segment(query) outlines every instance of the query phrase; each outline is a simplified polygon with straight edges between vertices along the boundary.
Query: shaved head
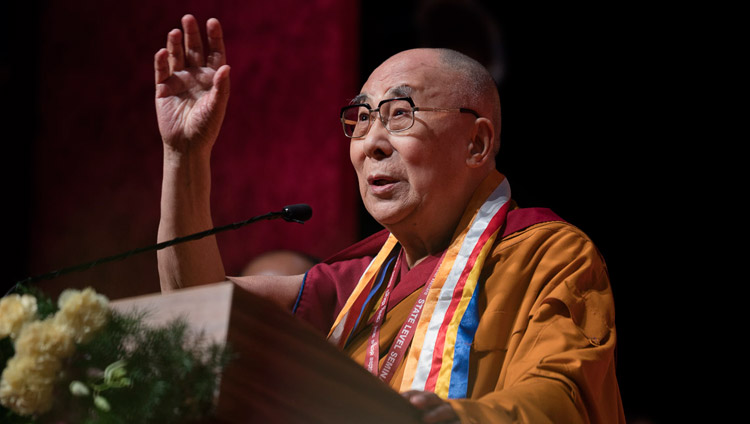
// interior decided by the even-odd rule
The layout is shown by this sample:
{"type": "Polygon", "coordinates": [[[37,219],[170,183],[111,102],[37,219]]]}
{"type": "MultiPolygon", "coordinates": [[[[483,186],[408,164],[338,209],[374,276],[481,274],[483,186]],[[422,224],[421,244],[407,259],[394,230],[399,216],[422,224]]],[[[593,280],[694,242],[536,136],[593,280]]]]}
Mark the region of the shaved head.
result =
{"type": "MultiPolygon", "coordinates": [[[[462,107],[474,109],[482,116],[490,120],[494,128],[493,156],[497,154],[500,146],[501,110],[499,95],[496,83],[485,66],[476,60],[455,50],[443,48],[417,48],[397,53],[385,61],[382,66],[398,62],[415,56],[424,57],[424,67],[439,67],[438,72],[447,77],[441,80],[442,88],[451,95],[453,99],[461,104],[451,104],[450,107],[462,107]],[[434,58],[431,62],[428,57],[434,58]]],[[[366,102],[368,98],[367,93],[362,93],[354,99],[352,103],[366,102]]]]}
{"type": "Polygon", "coordinates": [[[455,79],[455,84],[451,88],[465,103],[465,107],[472,107],[477,109],[481,115],[486,117],[492,121],[495,129],[495,154],[499,149],[499,142],[501,118],[500,101],[496,83],[485,66],[472,58],[455,50],[447,49],[435,49],[442,64],[448,69],[458,74],[459,78],[455,79]]]}

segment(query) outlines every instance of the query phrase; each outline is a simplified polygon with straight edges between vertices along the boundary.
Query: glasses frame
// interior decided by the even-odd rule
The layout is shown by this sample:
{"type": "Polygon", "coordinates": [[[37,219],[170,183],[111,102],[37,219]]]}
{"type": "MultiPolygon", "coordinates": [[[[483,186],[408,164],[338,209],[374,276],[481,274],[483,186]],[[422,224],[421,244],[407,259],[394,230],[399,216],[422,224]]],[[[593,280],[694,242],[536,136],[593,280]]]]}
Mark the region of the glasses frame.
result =
{"type": "Polygon", "coordinates": [[[469,113],[478,118],[482,117],[475,111],[468,108],[445,108],[417,107],[411,97],[398,97],[380,101],[377,108],[372,109],[370,105],[366,103],[355,104],[346,106],[341,109],[340,118],[345,136],[352,139],[359,139],[363,138],[368,134],[373,122],[373,114],[377,112],[381,122],[386,130],[392,134],[400,133],[408,130],[413,127],[415,121],[414,112],[420,111],[425,112],[442,112],[469,113]],[[381,105],[394,101],[406,101],[410,104],[412,111],[412,117],[411,124],[405,128],[397,130],[391,130],[386,120],[380,113],[381,105]],[[364,107],[368,109],[369,113],[368,127],[361,136],[348,135],[346,128],[347,124],[344,118],[344,113],[349,109],[364,107]]]}

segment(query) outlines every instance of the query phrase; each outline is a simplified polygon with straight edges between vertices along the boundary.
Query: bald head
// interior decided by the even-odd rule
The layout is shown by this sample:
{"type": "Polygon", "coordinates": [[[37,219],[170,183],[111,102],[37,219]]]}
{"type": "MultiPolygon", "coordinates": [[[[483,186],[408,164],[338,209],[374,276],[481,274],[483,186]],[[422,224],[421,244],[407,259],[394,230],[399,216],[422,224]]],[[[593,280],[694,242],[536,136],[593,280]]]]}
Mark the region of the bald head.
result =
{"type": "Polygon", "coordinates": [[[479,111],[481,115],[491,120],[495,130],[495,154],[499,148],[499,143],[501,116],[500,101],[496,83],[487,69],[481,63],[466,55],[451,49],[434,49],[438,55],[441,63],[449,70],[456,73],[458,78],[454,79],[455,83],[452,88],[465,103],[467,107],[474,108],[479,111]]]}
{"type": "Polygon", "coordinates": [[[469,56],[454,50],[442,48],[418,48],[399,52],[385,61],[381,67],[404,60],[408,58],[420,57],[424,67],[431,68],[446,76],[441,82],[445,91],[450,92],[455,101],[461,103],[450,107],[460,106],[473,109],[492,122],[494,131],[494,155],[498,152],[500,144],[501,114],[500,101],[496,83],[485,66],[469,56]]]}

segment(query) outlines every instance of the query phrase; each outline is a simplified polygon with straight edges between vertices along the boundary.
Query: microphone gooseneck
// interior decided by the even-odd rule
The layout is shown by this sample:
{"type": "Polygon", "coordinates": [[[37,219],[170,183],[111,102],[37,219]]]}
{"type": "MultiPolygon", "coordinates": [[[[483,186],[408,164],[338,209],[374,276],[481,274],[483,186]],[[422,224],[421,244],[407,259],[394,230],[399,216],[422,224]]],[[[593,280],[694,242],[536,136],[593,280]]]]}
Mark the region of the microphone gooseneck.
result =
{"type": "Polygon", "coordinates": [[[242,221],[214,228],[204,231],[185,236],[175,238],[171,240],[136,249],[119,254],[98,259],[93,261],[24,279],[16,282],[6,294],[7,295],[16,290],[20,285],[33,283],[43,280],[53,279],[65,274],[77,271],[84,271],[101,264],[113,261],[125,259],[136,254],[148,251],[153,251],[160,250],[181,243],[199,239],[224,231],[232,229],[237,229],[248,224],[263,220],[269,220],[281,218],[288,222],[296,222],[301,224],[310,219],[312,215],[312,210],[310,206],[306,204],[295,204],[284,207],[281,211],[264,214],[242,221]]]}

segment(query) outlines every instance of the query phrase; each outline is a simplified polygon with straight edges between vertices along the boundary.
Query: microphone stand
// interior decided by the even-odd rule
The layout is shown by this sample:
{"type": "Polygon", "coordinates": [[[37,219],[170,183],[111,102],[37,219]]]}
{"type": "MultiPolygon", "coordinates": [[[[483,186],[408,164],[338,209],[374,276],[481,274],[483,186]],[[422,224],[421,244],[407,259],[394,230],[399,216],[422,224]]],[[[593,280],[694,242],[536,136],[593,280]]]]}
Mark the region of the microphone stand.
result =
{"type": "Polygon", "coordinates": [[[173,245],[206,237],[221,232],[232,229],[237,229],[243,226],[262,220],[270,220],[281,218],[288,222],[296,222],[301,224],[308,220],[312,215],[312,210],[309,205],[303,204],[296,204],[284,207],[281,211],[264,214],[242,221],[214,228],[189,235],[176,238],[149,246],[132,250],[116,255],[100,258],[90,262],[81,264],[17,281],[6,293],[5,296],[15,291],[19,286],[45,280],[53,279],[65,274],[78,271],[84,271],[104,263],[125,259],[133,255],[144,252],[160,250],[173,245]]]}

